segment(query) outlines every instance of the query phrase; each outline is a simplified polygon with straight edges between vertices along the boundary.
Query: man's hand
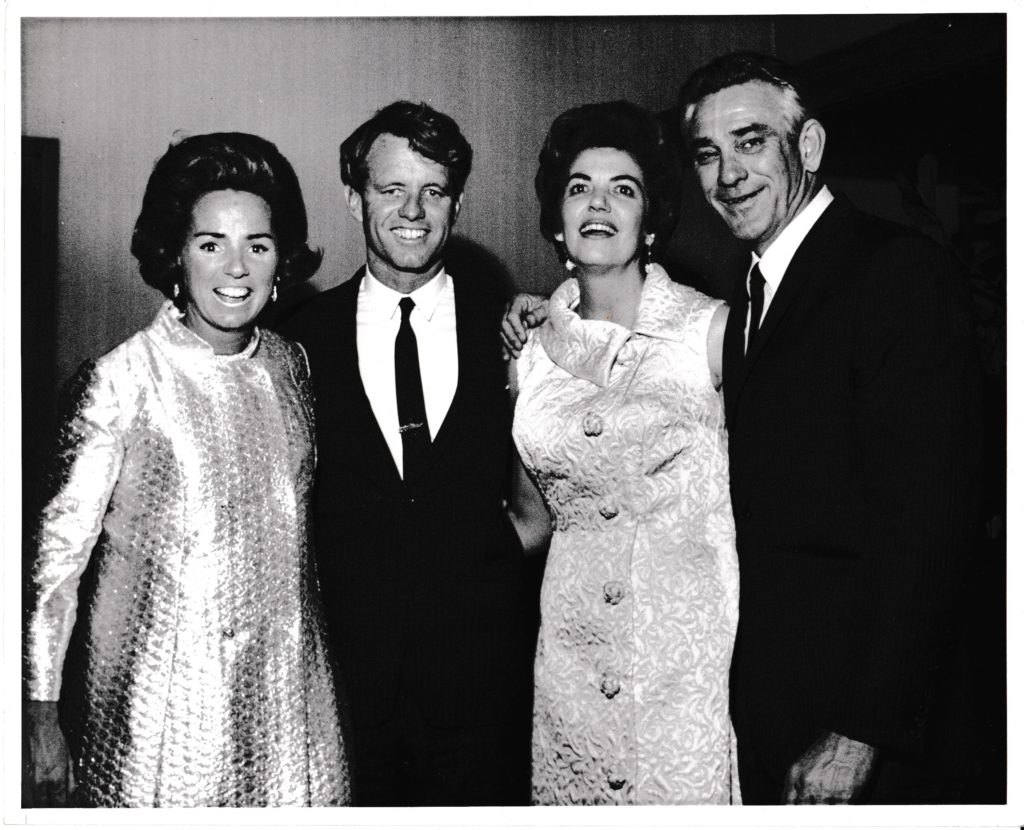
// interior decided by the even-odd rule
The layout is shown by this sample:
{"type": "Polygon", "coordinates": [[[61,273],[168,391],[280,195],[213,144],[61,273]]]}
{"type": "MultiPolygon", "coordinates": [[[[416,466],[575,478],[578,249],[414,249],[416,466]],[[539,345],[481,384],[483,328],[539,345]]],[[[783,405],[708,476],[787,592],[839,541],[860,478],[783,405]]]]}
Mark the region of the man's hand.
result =
{"type": "Polygon", "coordinates": [[[26,701],[26,714],[29,742],[29,762],[32,779],[32,807],[69,807],[69,796],[74,787],[71,771],[70,758],[67,745],[58,723],[57,703],[50,701],[26,701]]]}
{"type": "Polygon", "coordinates": [[[870,745],[850,739],[832,732],[826,735],[806,752],[789,770],[784,789],[784,804],[826,804],[851,803],[864,789],[874,768],[877,750],[870,745]]]}
{"type": "Polygon", "coordinates": [[[522,293],[516,295],[508,305],[502,322],[501,333],[506,357],[518,358],[528,338],[528,330],[541,324],[548,316],[548,301],[544,296],[522,293]]]}

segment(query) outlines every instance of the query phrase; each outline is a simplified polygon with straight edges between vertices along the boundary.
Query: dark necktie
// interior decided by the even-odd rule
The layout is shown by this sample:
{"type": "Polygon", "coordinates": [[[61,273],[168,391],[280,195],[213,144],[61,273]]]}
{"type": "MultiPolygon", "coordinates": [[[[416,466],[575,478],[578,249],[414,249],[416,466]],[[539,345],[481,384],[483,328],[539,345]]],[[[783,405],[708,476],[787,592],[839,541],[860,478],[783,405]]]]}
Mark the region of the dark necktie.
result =
{"type": "Polygon", "coordinates": [[[415,305],[411,298],[405,296],[399,303],[402,315],[400,327],[395,341],[395,371],[397,408],[403,447],[403,479],[408,482],[412,480],[423,467],[430,444],[429,430],[427,424],[420,372],[416,337],[410,324],[410,314],[415,305]]]}
{"type": "Polygon", "coordinates": [[[764,306],[764,287],[765,281],[757,264],[755,264],[750,274],[750,285],[749,289],[750,299],[750,317],[746,350],[747,355],[751,352],[759,328],[764,306]]]}

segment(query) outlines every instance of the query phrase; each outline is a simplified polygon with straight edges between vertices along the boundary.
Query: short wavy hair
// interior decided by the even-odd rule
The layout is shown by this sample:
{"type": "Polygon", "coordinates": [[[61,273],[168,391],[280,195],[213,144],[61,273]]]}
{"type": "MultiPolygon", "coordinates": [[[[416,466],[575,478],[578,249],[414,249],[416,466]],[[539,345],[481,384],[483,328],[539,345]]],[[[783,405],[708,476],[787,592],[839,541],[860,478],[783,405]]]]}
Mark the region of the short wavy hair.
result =
{"type": "MultiPolygon", "coordinates": [[[[184,274],[180,258],[191,224],[193,207],[202,196],[213,191],[230,190],[249,192],[261,197],[268,205],[278,252],[277,278],[283,287],[306,280],[316,272],[322,260],[322,251],[309,248],[307,215],[298,179],[291,165],[272,142],[252,134],[229,132],[190,136],[174,143],[156,163],[148,181],[141,210],[132,235],[131,252],[138,259],[141,276],[146,283],[173,300],[174,284],[183,282],[184,274]]],[[[185,302],[185,292],[175,301],[180,305],[185,302]]]]}
{"type": "Polygon", "coordinates": [[[555,240],[555,234],[562,231],[561,206],[572,165],[581,153],[591,148],[606,147],[620,150],[633,157],[643,174],[646,204],[642,225],[643,233],[655,233],[654,251],[658,250],[668,242],[677,220],[681,196],[681,171],[676,149],[671,146],[659,121],[648,110],[626,101],[613,101],[579,106],[560,114],[552,124],[539,155],[539,164],[534,183],[540,206],[540,230],[545,239],[553,243],[564,258],[563,246],[555,240]]]}
{"type": "Polygon", "coordinates": [[[720,56],[694,71],[681,87],[679,99],[684,139],[689,143],[691,127],[697,104],[705,98],[730,87],[753,82],[766,83],[782,92],[784,99],[784,114],[789,130],[787,140],[794,146],[807,119],[816,118],[816,108],[807,92],[803,79],[795,68],[776,58],[750,51],[739,51],[720,56]]]}
{"type": "Polygon", "coordinates": [[[374,143],[381,135],[388,134],[407,140],[415,152],[447,169],[452,199],[457,199],[462,193],[471,170],[473,154],[472,149],[457,124],[451,117],[432,108],[425,103],[418,104],[407,101],[396,101],[380,110],[371,118],[358,127],[339,147],[341,181],[362,195],[369,177],[367,159],[374,143]]]}

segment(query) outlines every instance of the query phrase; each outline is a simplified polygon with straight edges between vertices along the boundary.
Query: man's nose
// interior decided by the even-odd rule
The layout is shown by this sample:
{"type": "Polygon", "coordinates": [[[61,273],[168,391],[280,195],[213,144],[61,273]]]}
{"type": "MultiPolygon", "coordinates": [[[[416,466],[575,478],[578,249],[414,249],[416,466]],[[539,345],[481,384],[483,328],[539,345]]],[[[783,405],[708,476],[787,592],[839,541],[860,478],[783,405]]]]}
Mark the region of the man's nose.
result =
{"type": "Polygon", "coordinates": [[[403,202],[399,210],[399,215],[406,219],[413,220],[420,219],[424,214],[421,198],[419,194],[410,193],[403,202]]]}
{"type": "Polygon", "coordinates": [[[723,155],[719,167],[719,171],[718,180],[720,185],[728,187],[733,186],[746,178],[746,171],[740,160],[734,156],[730,155],[723,155]]]}

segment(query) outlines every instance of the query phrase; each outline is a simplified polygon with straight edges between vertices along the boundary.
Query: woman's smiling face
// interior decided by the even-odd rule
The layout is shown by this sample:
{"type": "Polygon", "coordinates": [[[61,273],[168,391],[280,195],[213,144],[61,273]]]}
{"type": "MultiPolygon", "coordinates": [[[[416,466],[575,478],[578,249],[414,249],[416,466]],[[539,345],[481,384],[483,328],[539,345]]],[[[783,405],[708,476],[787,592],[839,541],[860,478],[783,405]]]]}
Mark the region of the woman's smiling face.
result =
{"type": "Polygon", "coordinates": [[[625,151],[607,147],[594,147],[581,152],[570,167],[561,209],[563,231],[555,237],[563,242],[571,260],[582,268],[612,269],[623,267],[640,257],[646,201],[643,174],[635,159],[625,151]]]}
{"type": "Polygon", "coordinates": [[[216,353],[240,352],[250,338],[257,316],[270,297],[278,261],[276,242],[272,229],[269,205],[259,196],[245,191],[219,190],[204,194],[193,206],[191,225],[181,256],[187,302],[184,323],[211,345],[216,353]]]}

